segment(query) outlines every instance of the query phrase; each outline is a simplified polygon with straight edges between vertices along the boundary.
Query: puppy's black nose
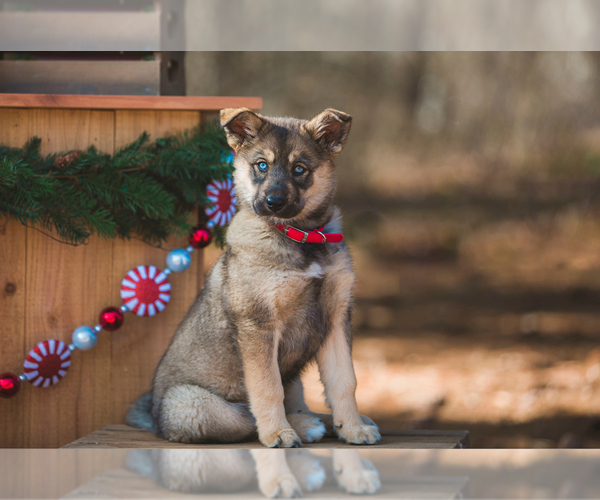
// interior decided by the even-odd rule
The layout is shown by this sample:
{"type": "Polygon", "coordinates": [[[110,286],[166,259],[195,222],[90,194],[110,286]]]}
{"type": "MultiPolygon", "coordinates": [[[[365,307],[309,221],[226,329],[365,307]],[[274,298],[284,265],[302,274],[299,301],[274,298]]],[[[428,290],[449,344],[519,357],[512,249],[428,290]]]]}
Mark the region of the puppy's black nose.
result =
{"type": "Polygon", "coordinates": [[[285,203],[285,201],[283,197],[274,195],[268,195],[266,199],[266,204],[269,209],[274,212],[277,212],[282,209],[285,203]]]}

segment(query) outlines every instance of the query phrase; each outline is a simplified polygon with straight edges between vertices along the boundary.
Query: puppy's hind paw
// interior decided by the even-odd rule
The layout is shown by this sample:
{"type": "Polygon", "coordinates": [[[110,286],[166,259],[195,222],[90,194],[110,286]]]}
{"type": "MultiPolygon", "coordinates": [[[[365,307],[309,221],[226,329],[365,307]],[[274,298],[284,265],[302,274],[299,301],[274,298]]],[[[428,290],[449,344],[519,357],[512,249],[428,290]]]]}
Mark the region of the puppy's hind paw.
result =
{"type": "Polygon", "coordinates": [[[291,474],[283,474],[285,475],[271,477],[266,480],[259,482],[259,488],[264,495],[270,498],[297,498],[302,497],[302,490],[296,478],[291,474]]]}
{"type": "Polygon", "coordinates": [[[378,430],[378,427],[372,419],[363,415],[360,415],[361,419],[363,422],[363,424],[373,426],[377,428],[378,430]]]}
{"type": "Polygon", "coordinates": [[[321,464],[318,458],[307,450],[295,450],[287,452],[286,456],[288,464],[294,475],[305,492],[314,492],[320,490],[327,478],[325,469],[321,464]]]}
{"type": "Polygon", "coordinates": [[[326,426],[319,417],[312,414],[300,413],[296,413],[287,415],[287,420],[300,437],[303,443],[312,443],[320,441],[326,433],[326,426]]]}

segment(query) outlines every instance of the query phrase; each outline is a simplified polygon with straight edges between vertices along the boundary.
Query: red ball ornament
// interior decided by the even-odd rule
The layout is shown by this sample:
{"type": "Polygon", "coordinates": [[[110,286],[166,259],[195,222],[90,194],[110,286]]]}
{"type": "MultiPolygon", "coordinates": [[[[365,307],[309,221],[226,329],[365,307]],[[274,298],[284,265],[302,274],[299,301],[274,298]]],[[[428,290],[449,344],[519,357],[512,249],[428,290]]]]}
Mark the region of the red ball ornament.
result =
{"type": "Polygon", "coordinates": [[[115,331],[119,329],[122,325],[124,321],[124,315],[122,311],[118,308],[112,307],[107,307],[101,311],[99,318],[99,323],[101,327],[105,330],[110,331],[115,331]]]}
{"type": "Polygon", "coordinates": [[[192,247],[201,249],[207,247],[211,242],[212,238],[212,234],[209,228],[205,227],[199,227],[194,229],[189,239],[189,242],[192,247]]]}
{"type": "Polygon", "coordinates": [[[4,373],[0,375],[0,397],[8,398],[13,396],[19,392],[21,384],[19,378],[15,375],[11,373],[4,373]]]}
{"type": "Polygon", "coordinates": [[[160,271],[154,266],[140,266],[128,272],[121,285],[121,297],[129,310],[139,316],[153,316],[164,310],[167,304],[170,300],[170,294],[171,286],[165,273],[160,271]]]}

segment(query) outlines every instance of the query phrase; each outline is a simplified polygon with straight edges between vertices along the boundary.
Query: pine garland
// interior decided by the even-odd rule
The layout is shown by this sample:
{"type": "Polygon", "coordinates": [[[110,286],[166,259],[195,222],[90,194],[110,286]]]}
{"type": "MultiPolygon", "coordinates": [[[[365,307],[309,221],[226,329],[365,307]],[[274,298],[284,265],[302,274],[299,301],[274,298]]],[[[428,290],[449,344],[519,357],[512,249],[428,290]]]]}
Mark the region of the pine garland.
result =
{"type": "MultiPolygon", "coordinates": [[[[82,244],[93,234],[106,239],[118,237],[128,239],[135,236],[150,244],[161,244],[171,235],[187,235],[194,224],[190,212],[196,207],[207,206],[206,185],[213,179],[224,180],[234,169],[226,160],[229,150],[224,133],[216,126],[210,126],[201,132],[197,128],[151,142],[146,131],[136,140],[111,155],[100,152],[93,146],[86,150],[40,156],[41,139],[34,137],[22,148],[12,148],[0,145],[0,212],[27,225],[37,226],[55,232],[62,241],[76,245],[82,244]]],[[[224,246],[224,228],[214,227],[212,240],[224,246]]]]}

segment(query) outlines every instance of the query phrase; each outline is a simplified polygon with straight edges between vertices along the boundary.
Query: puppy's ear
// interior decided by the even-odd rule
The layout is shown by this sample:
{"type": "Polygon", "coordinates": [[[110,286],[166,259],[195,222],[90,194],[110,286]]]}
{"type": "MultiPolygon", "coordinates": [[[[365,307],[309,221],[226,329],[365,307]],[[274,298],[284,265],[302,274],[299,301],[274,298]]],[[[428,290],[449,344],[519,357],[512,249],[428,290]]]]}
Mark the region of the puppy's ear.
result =
{"type": "Polygon", "coordinates": [[[351,127],[351,116],[343,112],[332,109],[327,109],[321,113],[304,125],[304,127],[314,140],[323,146],[330,152],[335,155],[341,152],[346,140],[351,127]]]}
{"type": "Polygon", "coordinates": [[[228,143],[230,147],[237,151],[243,143],[252,138],[256,137],[265,122],[263,118],[253,111],[247,108],[227,108],[220,111],[220,123],[226,134],[228,143]]]}

